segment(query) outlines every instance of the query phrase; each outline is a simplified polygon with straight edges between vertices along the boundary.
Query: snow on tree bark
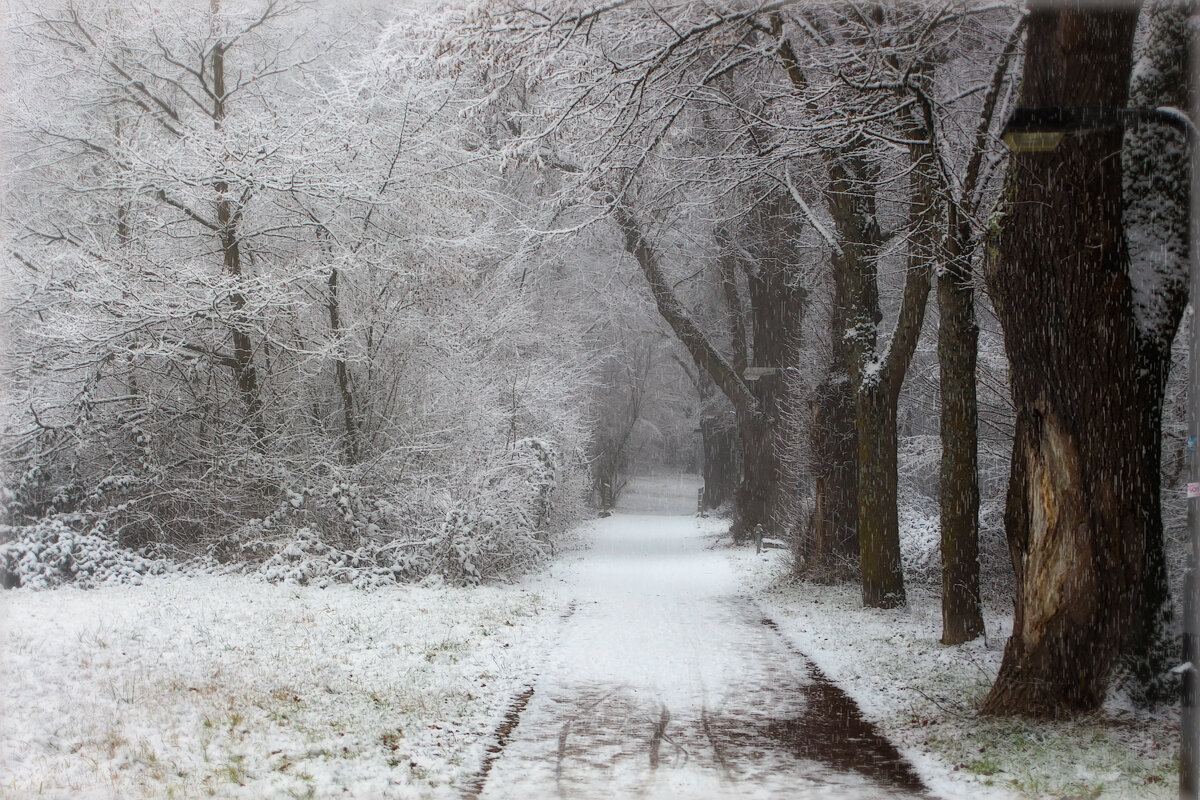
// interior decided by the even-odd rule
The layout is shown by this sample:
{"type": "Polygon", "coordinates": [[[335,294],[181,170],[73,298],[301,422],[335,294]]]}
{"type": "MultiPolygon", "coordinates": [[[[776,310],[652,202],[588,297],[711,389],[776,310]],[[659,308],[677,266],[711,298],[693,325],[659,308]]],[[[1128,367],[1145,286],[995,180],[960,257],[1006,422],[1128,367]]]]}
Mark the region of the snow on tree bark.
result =
{"type": "MultiPolygon", "coordinates": [[[[1126,133],[1122,157],[1124,192],[1124,221],[1129,250],[1134,313],[1138,323],[1140,357],[1146,371],[1144,379],[1152,388],[1150,400],[1142,409],[1145,441],[1153,464],[1161,462],[1163,398],[1172,360],[1172,345],[1187,303],[1189,227],[1189,152],[1184,132],[1166,125],[1147,123],[1126,133]]],[[[1174,690],[1174,680],[1170,672],[1178,653],[1168,579],[1161,509],[1156,501],[1147,520],[1144,565],[1145,590],[1138,600],[1133,627],[1123,644],[1121,666],[1129,693],[1145,703],[1166,700],[1174,690]]],[[[1142,108],[1173,107],[1187,110],[1191,75],[1187,7],[1171,0],[1148,3],[1141,17],[1145,32],[1130,82],[1129,105],[1142,108]]],[[[1153,500],[1161,497],[1161,470],[1154,470],[1145,477],[1153,483],[1153,500]]]]}

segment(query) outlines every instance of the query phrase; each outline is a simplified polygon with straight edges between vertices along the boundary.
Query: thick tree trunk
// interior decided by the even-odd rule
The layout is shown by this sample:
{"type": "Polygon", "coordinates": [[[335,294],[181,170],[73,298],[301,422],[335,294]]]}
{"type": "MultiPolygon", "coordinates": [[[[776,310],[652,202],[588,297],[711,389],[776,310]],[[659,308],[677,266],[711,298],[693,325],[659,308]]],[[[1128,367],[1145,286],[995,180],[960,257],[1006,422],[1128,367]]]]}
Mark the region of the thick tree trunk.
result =
{"type": "Polygon", "coordinates": [[[1174,629],[1174,606],[1170,592],[1161,513],[1161,462],[1163,397],[1170,362],[1169,351],[1164,358],[1144,359],[1148,374],[1145,380],[1151,390],[1142,410],[1141,438],[1146,448],[1145,462],[1157,466],[1143,476],[1146,483],[1146,508],[1142,584],[1142,591],[1135,595],[1131,623],[1121,647],[1120,667],[1128,680],[1127,690],[1134,699],[1145,706],[1175,698],[1178,687],[1171,669],[1177,664],[1180,645],[1174,629]]]}
{"type": "Polygon", "coordinates": [[[702,507],[707,510],[715,509],[725,502],[732,499],[739,483],[737,451],[738,445],[736,431],[731,422],[717,417],[705,417],[701,422],[704,492],[702,499],[702,507]]]}
{"type": "Polygon", "coordinates": [[[845,359],[855,416],[857,525],[863,604],[873,607],[891,607],[905,603],[900,559],[896,502],[895,425],[896,415],[888,384],[880,373],[881,365],[875,362],[880,312],[875,261],[879,242],[874,193],[874,172],[866,160],[849,153],[828,159],[830,182],[827,192],[835,224],[841,240],[841,251],[831,259],[846,308],[845,359]]]}
{"type": "MultiPolygon", "coordinates": [[[[978,534],[979,489],[978,484],[978,411],[976,377],[978,343],[972,263],[977,242],[969,220],[978,214],[980,200],[979,183],[993,120],[1009,63],[1019,44],[1025,25],[1024,17],[1015,25],[994,67],[993,74],[976,127],[974,144],[966,164],[961,190],[956,193],[943,169],[919,174],[936,185],[945,202],[945,230],[937,286],[940,314],[938,351],[940,382],[940,430],[942,449],[940,468],[940,524],[941,528],[943,644],[952,645],[969,641],[984,633],[979,587],[978,534]]],[[[934,110],[929,103],[920,98],[926,128],[934,128],[934,110]]]]}
{"type": "Polygon", "coordinates": [[[739,415],[738,432],[742,447],[742,479],[736,493],[739,514],[731,527],[731,534],[735,543],[742,543],[753,538],[757,527],[761,525],[764,531],[771,531],[775,496],[774,491],[779,477],[775,426],[763,413],[755,413],[750,415],[739,415]]]}
{"type": "Polygon", "coordinates": [[[791,503],[792,483],[784,459],[784,417],[794,404],[782,371],[796,361],[808,292],[796,282],[796,255],[793,242],[798,238],[789,198],[781,193],[751,218],[751,226],[745,233],[749,252],[756,261],[748,270],[747,292],[750,303],[754,367],[778,370],[750,383],[760,413],[740,433],[745,441],[743,496],[754,500],[768,535],[778,535],[791,503]]]}
{"type": "Polygon", "coordinates": [[[897,457],[897,405],[887,386],[876,384],[862,388],[857,394],[858,478],[860,559],[863,604],[868,607],[887,608],[899,606],[906,602],[900,552],[897,498],[898,470],[897,457]]]}
{"type": "MultiPolygon", "coordinates": [[[[1140,275],[1141,297],[1135,293],[1135,307],[1142,306],[1141,344],[1147,382],[1159,388],[1144,410],[1144,436],[1156,449],[1149,457],[1161,461],[1162,400],[1171,365],[1171,346],[1187,303],[1189,259],[1189,151],[1185,135],[1167,126],[1145,125],[1126,134],[1123,158],[1126,227],[1130,234],[1131,274],[1140,275]]],[[[1145,704],[1171,699],[1177,681],[1169,671],[1178,661],[1179,646],[1174,623],[1174,605],[1170,595],[1160,508],[1155,507],[1148,525],[1144,561],[1144,590],[1134,617],[1134,625],[1122,647],[1121,666],[1129,693],[1145,704]]],[[[1171,0],[1158,0],[1148,4],[1144,13],[1147,31],[1130,89],[1130,106],[1188,108],[1192,75],[1187,5],[1171,0]]]]}
{"type": "Polygon", "coordinates": [[[975,319],[974,292],[969,271],[947,269],[938,277],[937,288],[940,315],[938,347],[940,382],[942,456],[940,470],[940,508],[942,563],[942,644],[953,645],[972,640],[984,632],[980,598],[980,581],[978,551],[978,518],[979,504],[977,438],[978,417],[975,379],[977,354],[978,329],[975,319]]]}
{"type": "MultiPolygon", "coordinates": [[[[1066,134],[1056,151],[1015,153],[1009,180],[1005,212],[989,267],[990,290],[1004,331],[1017,419],[1005,524],[1017,580],[1016,614],[999,675],[984,705],[985,713],[1054,716],[1098,707],[1142,596],[1148,521],[1157,509],[1157,450],[1145,426],[1146,408],[1158,391],[1142,378],[1121,212],[1121,128],[1111,127],[1066,134]]],[[[1038,6],[1031,9],[1021,103],[1029,107],[1086,106],[1118,108],[1126,105],[1136,6],[1038,6]]]]}
{"type": "MultiPolygon", "coordinates": [[[[802,540],[803,572],[807,578],[837,580],[854,577],[860,571],[861,541],[859,530],[859,474],[856,408],[856,387],[851,378],[850,363],[858,356],[848,347],[847,334],[860,322],[865,303],[870,331],[880,321],[877,296],[862,295],[857,277],[863,269],[874,269],[873,257],[880,241],[874,215],[874,189],[869,184],[855,185],[868,177],[866,164],[849,153],[827,156],[830,181],[825,194],[842,244],[831,256],[831,270],[835,289],[830,321],[830,367],[817,392],[812,407],[811,467],[814,479],[814,513],[802,540]]],[[[779,36],[779,55],[790,82],[797,91],[804,91],[807,82],[790,41],[779,36]]],[[[773,21],[776,37],[780,30],[778,16],[773,21]]]]}
{"type": "Polygon", "coordinates": [[[834,293],[829,320],[829,361],[823,378],[818,385],[811,403],[810,436],[811,460],[809,467],[814,480],[814,503],[811,518],[801,538],[802,576],[821,581],[839,581],[860,578],[858,523],[858,445],[854,395],[847,373],[845,273],[838,268],[840,262],[833,260],[834,293]]]}
{"type": "MultiPolygon", "coordinates": [[[[810,469],[814,482],[814,506],[801,540],[801,576],[818,581],[841,581],[856,578],[859,572],[857,473],[858,443],[853,396],[846,376],[833,371],[819,384],[811,405],[810,436],[811,458],[810,469]]],[[[844,355],[835,364],[845,364],[844,355]]]]}
{"type": "MultiPolygon", "coordinates": [[[[844,284],[847,303],[847,367],[855,403],[858,463],[857,491],[858,509],[857,532],[859,541],[863,602],[868,607],[894,607],[905,603],[899,541],[897,484],[896,421],[900,390],[920,334],[930,288],[930,246],[935,210],[929,180],[914,180],[910,213],[913,226],[905,285],[894,332],[885,352],[878,353],[878,325],[881,320],[876,263],[879,233],[875,219],[875,172],[866,159],[853,153],[829,160],[830,183],[828,194],[842,245],[833,262],[844,284]]],[[[913,146],[914,172],[931,169],[927,147],[913,146]]]]}

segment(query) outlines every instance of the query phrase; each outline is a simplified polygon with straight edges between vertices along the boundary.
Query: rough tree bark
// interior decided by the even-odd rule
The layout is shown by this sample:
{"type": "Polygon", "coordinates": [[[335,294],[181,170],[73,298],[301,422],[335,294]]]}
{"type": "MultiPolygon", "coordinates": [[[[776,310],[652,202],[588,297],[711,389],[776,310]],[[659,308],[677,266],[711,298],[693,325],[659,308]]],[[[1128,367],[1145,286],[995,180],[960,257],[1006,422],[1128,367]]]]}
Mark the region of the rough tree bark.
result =
{"type": "MultiPolygon", "coordinates": [[[[876,169],[856,141],[837,151],[829,151],[825,157],[829,180],[825,191],[840,243],[832,255],[832,266],[844,301],[847,374],[854,401],[857,442],[857,530],[864,606],[893,608],[906,602],[900,554],[897,500],[897,437],[896,422],[899,394],[922,327],[931,284],[929,241],[936,207],[929,180],[914,180],[910,210],[916,234],[927,241],[910,245],[909,265],[895,329],[886,351],[878,352],[878,326],[882,319],[879,303],[876,260],[881,240],[875,205],[876,169]]],[[[789,40],[780,38],[780,58],[795,90],[805,90],[806,80],[789,40]]],[[[928,145],[912,147],[915,172],[932,170],[928,145]]]]}
{"type": "MultiPolygon", "coordinates": [[[[1157,384],[1143,380],[1122,218],[1121,128],[1113,126],[1067,134],[1056,151],[1015,153],[1008,178],[1005,205],[987,268],[990,291],[1004,332],[1017,417],[1005,525],[1017,580],[1016,615],[998,678],[983,706],[984,713],[1054,716],[1098,708],[1142,597],[1148,521],[1157,514],[1157,450],[1144,424],[1145,410],[1161,393],[1157,384]]],[[[1120,108],[1127,104],[1136,6],[1061,6],[1039,2],[1031,6],[1021,104],[1028,107],[1084,106],[1120,108]]]]}
{"type": "Polygon", "coordinates": [[[700,421],[702,438],[703,454],[702,474],[704,482],[702,502],[703,508],[707,510],[715,509],[727,501],[733,498],[739,482],[737,450],[738,442],[735,428],[717,416],[707,416],[700,421]]]}
{"type": "MultiPolygon", "coordinates": [[[[849,378],[855,401],[858,459],[857,485],[860,562],[864,606],[882,608],[900,606],[906,601],[900,555],[897,499],[897,413],[900,390],[920,334],[931,283],[928,240],[934,206],[927,181],[915,180],[910,212],[914,227],[904,290],[894,332],[886,351],[878,353],[878,325],[882,318],[879,306],[876,259],[880,236],[875,220],[874,171],[865,159],[851,151],[828,160],[830,180],[827,193],[842,246],[833,266],[845,276],[848,314],[846,340],[849,378]]],[[[914,147],[915,169],[928,169],[928,147],[914,147]]]]}
{"type": "Polygon", "coordinates": [[[783,457],[783,417],[795,400],[789,395],[782,371],[795,362],[807,299],[807,291],[798,284],[794,243],[799,237],[795,217],[789,213],[791,199],[781,192],[754,211],[742,233],[750,259],[743,264],[747,274],[747,292],[750,310],[753,367],[777,370],[749,383],[765,423],[756,445],[747,445],[743,459],[746,476],[741,487],[743,503],[756,505],[755,511],[771,534],[778,533],[778,521],[782,519],[792,492],[783,457]]]}
{"type": "MultiPolygon", "coordinates": [[[[1158,389],[1143,409],[1144,438],[1153,451],[1147,457],[1155,463],[1161,462],[1162,399],[1170,369],[1172,345],[1188,300],[1189,194],[1189,152],[1185,134],[1171,127],[1148,124],[1126,134],[1123,156],[1126,231],[1130,237],[1131,274],[1139,277],[1134,282],[1135,313],[1139,315],[1140,356],[1147,371],[1145,379],[1158,389]]],[[[1121,668],[1127,677],[1126,687],[1136,699],[1146,704],[1169,699],[1176,689],[1176,681],[1170,673],[1179,651],[1174,629],[1174,606],[1170,595],[1160,508],[1155,507],[1147,527],[1144,563],[1144,590],[1135,609],[1133,625],[1122,646],[1121,668]]],[[[1130,86],[1130,106],[1188,108],[1192,76],[1187,5],[1173,0],[1159,0],[1148,4],[1144,12],[1146,35],[1130,86]]],[[[1154,499],[1160,496],[1161,471],[1148,475],[1154,499]]]]}
{"type": "Polygon", "coordinates": [[[956,259],[937,276],[937,291],[939,310],[938,355],[940,374],[940,432],[942,447],[940,467],[940,507],[942,562],[942,644],[953,645],[973,640],[984,632],[980,598],[978,523],[980,496],[978,482],[978,406],[975,381],[979,330],[975,318],[975,297],[969,263],[956,259]]]}
{"type": "MultiPolygon", "coordinates": [[[[921,174],[935,184],[945,207],[945,226],[941,246],[935,249],[939,313],[938,354],[940,381],[940,516],[942,559],[942,644],[953,645],[969,641],[985,633],[980,597],[978,447],[978,409],[976,375],[979,331],[975,315],[975,296],[972,266],[978,243],[970,222],[978,215],[982,198],[981,175],[992,124],[1008,66],[1024,31],[1024,18],[1017,21],[997,61],[982,107],[960,189],[956,191],[947,164],[939,158],[938,168],[921,174]]],[[[927,95],[918,94],[927,131],[936,130],[934,109],[927,95]]]]}
{"type": "MultiPolygon", "coordinates": [[[[802,575],[812,579],[836,581],[858,577],[860,568],[858,457],[858,439],[854,391],[847,371],[850,356],[847,348],[848,318],[848,274],[844,267],[848,259],[859,255],[853,248],[871,245],[865,240],[856,240],[849,255],[843,250],[834,254],[830,263],[834,290],[829,322],[830,347],[828,365],[812,401],[810,430],[811,470],[814,480],[814,509],[801,543],[802,575]]],[[[771,22],[778,41],[781,61],[792,85],[800,93],[807,84],[789,39],[783,38],[781,17],[775,16],[771,22]]]]}
{"type": "Polygon", "coordinates": [[[814,480],[814,503],[812,512],[801,538],[801,576],[818,581],[839,581],[856,579],[859,574],[859,545],[857,531],[857,436],[853,397],[845,371],[844,326],[835,321],[830,326],[831,337],[836,337],[830,353],[830,364],[811,401],[810,436],[811,458],[809,468],[814,480]]]}

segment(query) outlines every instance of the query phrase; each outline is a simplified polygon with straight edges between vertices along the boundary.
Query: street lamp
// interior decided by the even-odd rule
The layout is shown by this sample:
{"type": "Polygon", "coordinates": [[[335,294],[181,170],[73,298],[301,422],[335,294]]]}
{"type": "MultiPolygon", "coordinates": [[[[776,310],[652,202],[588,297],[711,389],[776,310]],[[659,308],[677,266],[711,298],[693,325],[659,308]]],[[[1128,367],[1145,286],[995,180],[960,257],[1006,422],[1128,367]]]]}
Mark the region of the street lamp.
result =
{"type": "Polygon", "coordinates": [[[1200,709],[1196,708],[1200,674],[1200,584],[1196,570],[1200,564],[1200,454],[1196,445],[1200,438],[1200,240],[1200,222],[1196,216],[1200,206],[1200,172],[1197,151],[1200,141],[1191,118],[1182,110],[1168,107],[1154,108],[1054,107],[1050,108],[1016,108],[1001,133],[1006,146],[1015,153],[1054,151],[1066,135],[1079,135],[1117,128],[1135,127],[1145,121],[1174,127],[1185,135],[1191,155],[1191,205],[1189,231],[1190,290],[1192,309],[1189,373],[1188,428],[1189,482],[1187,487],[1189,548],[1184,587],[1183,662],[1176,670],[1181,676],[1181,722],[1179,795],[1182,800],[1200,800],[1200,709]]]}

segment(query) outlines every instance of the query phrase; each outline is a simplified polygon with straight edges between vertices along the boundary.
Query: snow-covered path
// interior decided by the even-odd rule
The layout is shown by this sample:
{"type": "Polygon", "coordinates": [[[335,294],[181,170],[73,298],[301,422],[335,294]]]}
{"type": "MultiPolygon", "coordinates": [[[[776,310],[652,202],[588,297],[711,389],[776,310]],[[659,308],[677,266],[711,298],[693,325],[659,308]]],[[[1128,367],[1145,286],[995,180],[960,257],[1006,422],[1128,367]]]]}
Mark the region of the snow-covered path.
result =
{"type": "Polygon", "coordinates": [[[791,648],[740,590],[726,555],[711,548],[714,532],[692,517],[621,513],[595,523],[588,551],[555,570],[553,578],[572,601],[573,612],[566,622],[510,739],[488,771],[481,798],[604,797],[778,797],[865,798],[920,795],[920,782],[891,746],[863,723],[852,703],[791,648]]]}

